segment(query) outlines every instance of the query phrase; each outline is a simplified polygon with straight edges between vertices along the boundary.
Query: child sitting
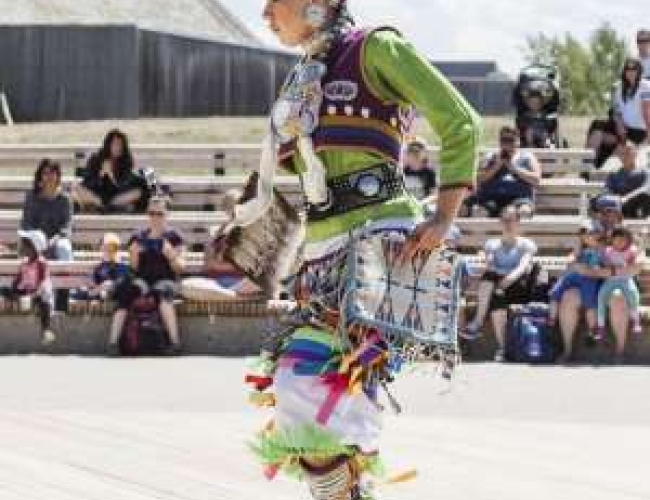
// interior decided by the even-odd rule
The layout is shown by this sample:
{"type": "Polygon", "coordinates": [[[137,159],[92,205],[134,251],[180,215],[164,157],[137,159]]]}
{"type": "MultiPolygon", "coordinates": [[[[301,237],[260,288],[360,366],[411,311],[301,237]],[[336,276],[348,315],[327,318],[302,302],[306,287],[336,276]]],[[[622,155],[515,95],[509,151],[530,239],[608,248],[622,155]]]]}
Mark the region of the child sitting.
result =
{"type": "MultiPolygon", "coordinates": [[[[598,295],[601,279],[584,275],[570,269],[556,284],[551,291],[550,298],[549,325],[554,326],[558,317],[558,305],[564,295],[568,290],[577,289],[580,294],[582,304],[586,311],[587,321],[593,336],[596,326],[596,312],[598,304],[598,295]]],[[[577,245],[570,256],[570,264],[581,264],[593,268],[601,267],[604,251],[603,244],[604,228],[597,222],[589,220],[582,224],[577,245]]]]}
{"type": "Polygon", "coordinates": [[[21,311],[29,311],[33,305],[36,309],[40,318],[42,339],[42,345],[50,344],[57,339],[51,328],[51,320],[53,305],[53,290],[47,261],[43,255],[48,247],[47,238],[41,230],[32,230],[24,231],[20,230],[18,234],[20,238],[20,248],[25,257],[21,264],[10,288],[3,289],[1,294],[3,301],[18,302],[21,311]]]}
{"type": "Polygon", "coordinates": [[[606,279],[602,285],[598,294],[597,339],[603,338],[605,331],[606,316],[609,302],[611,297],[615,291],[619,290],[624,297],[629,311],[632,324],[632,332],[638,334],[642,333],[642,329],[639,311],[640,301],[640,294],[633,275],[628,268],[636,263],[639,253],[639,249],[634,243],[634,236],[628,228],[618,227],[612,232],[611,243],[604,251],[604,264],[612,268],[612,277],[606,279]]]}
{"type": "Polygon", "coordinates": [[[74,299],[96,302],[111,299],[115,288],[124,280],[128,277],[130,270],[128,265],[120,261],[119,252],[121,246],[121,242],[119,236],[113,233],[105,233],[102,239],[101,244],[102,261],[94,268],[92,276],[92,286],[89,288],[84,288],[76,291],[74,295],[74,299]]]}
{"type": "Polygon", "coordinates": [[[103,238],[101,247],[102,255],[102,260],[93,271],[93,280],[94,286],[90,291],[90,299],[97,298],[104,300],[111,298],[117,285],[127,278],[130,272],[130,267],[125,263],[120,261],[119,254],[121,243],[119,236],[112,233],[106,233],[103,238]]]}

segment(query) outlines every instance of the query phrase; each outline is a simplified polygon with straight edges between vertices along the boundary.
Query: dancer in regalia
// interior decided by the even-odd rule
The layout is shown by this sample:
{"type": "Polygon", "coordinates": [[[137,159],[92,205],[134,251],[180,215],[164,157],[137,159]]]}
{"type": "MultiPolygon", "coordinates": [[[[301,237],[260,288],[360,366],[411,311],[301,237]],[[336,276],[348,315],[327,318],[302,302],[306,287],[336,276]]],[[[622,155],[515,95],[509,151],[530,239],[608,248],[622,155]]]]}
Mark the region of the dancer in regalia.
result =
{"type": "MultiPolygon", "coordinates": [[[[250,225],[269,209],[273,196],[273,179],[277,166],[300,176],[306,202],[306,232],[301,255],[302,263],[292,285],[297,303],[296,325],[261,357],[248,381],[254,385],[254,401],[274,406],[275,418],[259,435],[253,446],[271,479],[278,471],[294,473],[306,481],[315,500],[354,500],[370,497],[361,478],[381,471],[377,447],[382,409],[377,390],[391,381],[405,359],[406,348],[425,357],[436,350],[418,349],[418,339],[406,341],[398,334],[403,325],[424,330],[429,307],[447,312],[457,307],[443,289],[435,291],[444,303],[433,304],[430,296],[400,311],[399,297],[383,301],[372,314],[350,310],[351,252],[361,250],[353,242],[359,232],[381,240],[381,248],[395,240],[400,254],[389,259],[395,267],[416,260],[420,255],[433,256],[446,235],[468,190],[474,186],[480,136],[480,120],[461,94],[393,28],[360,29],[355,27],[345,0],[277,0],[266,2],[264,17],[283,45],[302,48],[304,54],[286,81],[272,112],[269,137],[264,142],[256,198],[237,206],[237,224],[250,225]],[[440,188],[435,215],[425,221],[421,205],[406,192],[400,164],[404,138],[416,109],[427,120],[440,138],[440,188]],[[381,327],[372,318],[395,322],[397,334],[381,327]]],[[[437,322],[433,327],[455,335],[453,322],[441,326],[437,322]]],[[[436,287],[449,287],[452,280],[435,280],[436,287]]]]}

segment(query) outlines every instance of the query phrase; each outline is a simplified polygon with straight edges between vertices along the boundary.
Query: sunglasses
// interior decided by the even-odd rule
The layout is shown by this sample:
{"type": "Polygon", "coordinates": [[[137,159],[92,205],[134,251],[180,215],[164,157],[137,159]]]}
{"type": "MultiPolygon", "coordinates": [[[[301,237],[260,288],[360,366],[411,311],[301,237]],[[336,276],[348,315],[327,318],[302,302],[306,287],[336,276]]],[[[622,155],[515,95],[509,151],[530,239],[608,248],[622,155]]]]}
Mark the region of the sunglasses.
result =
{"type": "Polygon", "coordinates": [[[148,214],[151,217],[163,217],[167,214],[165,212],[159,211],[149,211],[148,214]]]}
{"type": "Polygon", "coordinates": [[[650,43],[650,38],[644,38],[642,39],[638,39],[637,42],[639,44],[645,44],[650,43]]]}
{"type": "Polygon", "coordinates": [[[641,71],[641,68],[637,66],[626,66],[625,69],[625,71],[641,71]]]}

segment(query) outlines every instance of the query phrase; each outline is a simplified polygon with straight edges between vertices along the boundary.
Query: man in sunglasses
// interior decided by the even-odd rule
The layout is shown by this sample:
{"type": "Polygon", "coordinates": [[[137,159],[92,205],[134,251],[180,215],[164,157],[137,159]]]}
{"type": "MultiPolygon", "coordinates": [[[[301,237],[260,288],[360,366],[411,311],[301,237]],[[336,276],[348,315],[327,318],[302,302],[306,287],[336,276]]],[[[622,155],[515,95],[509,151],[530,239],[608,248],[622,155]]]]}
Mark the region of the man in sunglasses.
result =
{"type": "Polygon", "coordinates": [[[467,199],[466,204],[473,216],[479,216],[498,217],[505,207],[512,205],[516,207],[521,217],[525,218],[533,216],[534,208],[535,191],[541,180],[541,167],[533,152],[521,150],[519,134],[515,128],[505,126],[501,129],[499,135],[499,150],[488,157],[481,167],[478,174],[478,188],[475,194],[467,199]]]}
{"type": "Polygon", "coordinates": [[[643,77],[646,79],[650,79],[650,30],[644,29],[640,29],[637,34],[637,44],[639,59],[641,60],[644,70],[643,77]]]}

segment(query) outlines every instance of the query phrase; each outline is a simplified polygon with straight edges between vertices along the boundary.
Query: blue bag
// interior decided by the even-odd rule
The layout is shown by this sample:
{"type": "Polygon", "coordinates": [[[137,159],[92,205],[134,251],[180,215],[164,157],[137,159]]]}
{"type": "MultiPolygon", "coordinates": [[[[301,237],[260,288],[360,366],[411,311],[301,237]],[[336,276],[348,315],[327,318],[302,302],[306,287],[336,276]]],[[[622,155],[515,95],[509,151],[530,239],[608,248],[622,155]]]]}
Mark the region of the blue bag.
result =
{"type": "Polygon", "coordinates": [[[534,364],[553,363],[558,355],[559,347],[556,333],[548,324],[548,304],[542,303],[529,303],[531,304],[511,308],[507,325],[506,335],[505,356],[507,361],[518,363],[529,363],[534,364]]]}

